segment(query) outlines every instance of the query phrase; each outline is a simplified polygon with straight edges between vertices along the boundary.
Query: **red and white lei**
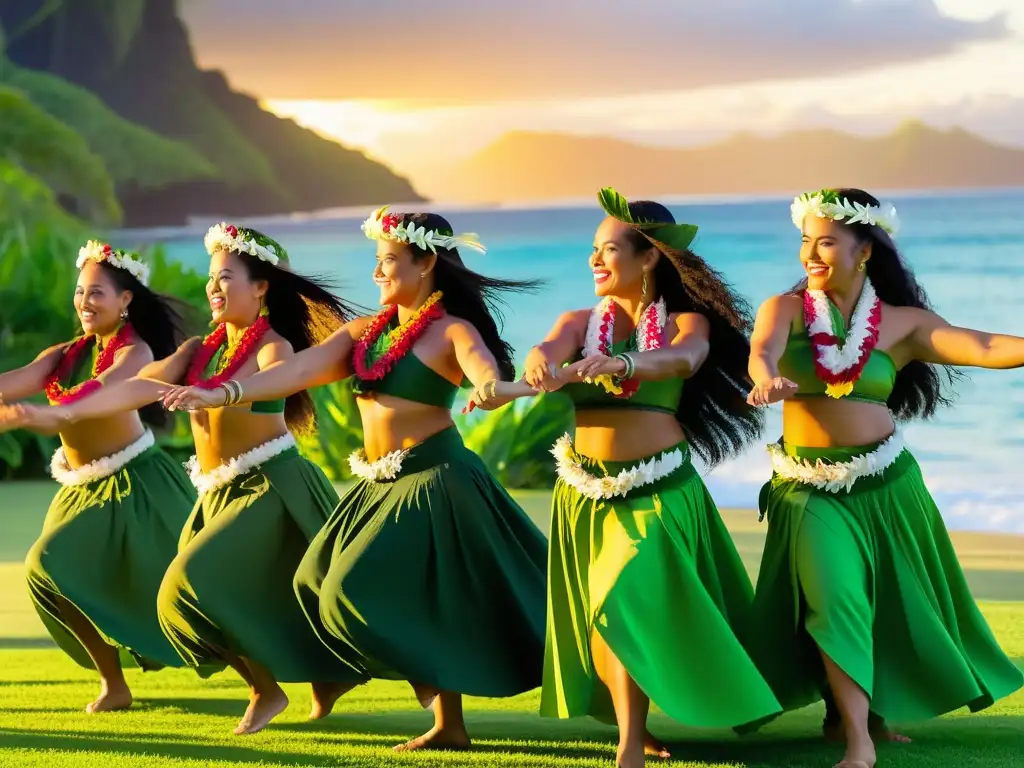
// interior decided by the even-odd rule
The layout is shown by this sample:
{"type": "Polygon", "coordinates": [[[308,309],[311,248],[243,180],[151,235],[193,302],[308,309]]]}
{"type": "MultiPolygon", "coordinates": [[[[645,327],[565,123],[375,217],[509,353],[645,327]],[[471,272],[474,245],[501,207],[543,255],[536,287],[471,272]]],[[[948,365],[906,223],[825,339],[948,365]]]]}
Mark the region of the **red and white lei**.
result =
{"type": "Polygon", "coordinates": [[[804,321],[811,344],[817,377],[826,384],[826,395],[838,399],[851,393],[878,341],[882,313],[881,304],[870,282],[866,279],[861,295],[855,308],[845,342],[841,342],[833,323],[829,297],[822,291],[806,289],[804,293],[803,303],[804,321]]]}
{"type": "MultiPolygon", "coordinates": [[[[610,356],[614,337],[614,327],[617,305],[611,297],[607,297],[593,309],[589,320],[582,354],[584,358],[596,355],[610,356]]],[[[658,349],[664,346],[667,320],[667,309],[663,298],[659,298],[656,302],[649,304],[642,313],[636,330],[637,344],[637,351],[642,352],[658,349]]],[[[595,382],[617,397],[630,398],[639,388],[639,382],[630,380],[617,384],[609,374],[597,378],[595,382]]]]}

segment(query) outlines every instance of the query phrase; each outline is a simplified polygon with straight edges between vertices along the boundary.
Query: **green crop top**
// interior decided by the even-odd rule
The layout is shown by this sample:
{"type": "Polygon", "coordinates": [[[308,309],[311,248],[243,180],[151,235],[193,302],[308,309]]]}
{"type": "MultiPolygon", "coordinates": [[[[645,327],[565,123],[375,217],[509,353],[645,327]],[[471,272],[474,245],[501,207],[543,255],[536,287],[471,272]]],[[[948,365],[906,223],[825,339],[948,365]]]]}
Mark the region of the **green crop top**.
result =
{"type": "MultiPolygon", "coordinates": [[[[278,400],[255,401],[250,403],[250,412],[260,414],[280,414],[284,412],[286,403],[285,399],[276,399],[278,400]]],[[[224,345],[212,356],[203,373],[204,378],[210,378],[215,374],[221,359],[228,346],[226,339],[224,345]]]]}
{"type": "MultiPolygon", "coordinates": [[[[643,381],[631,398],[617,397],[605,391],[601,386],[584,382],[566,384],[560,390],[568,395],[576,410],[591,409],[626,409],[656,411],[672,414],[676,413],[682,396],[684,381],[681,377],[656,381],[643,381]]],[[[636,351],[633,336],[612,346],[612,355],[636,351]]],[[[582,359],[577,355],[576,360],[582,359]]]]}
{"type": "MultiPolygon", "coordinates": [[[[826,383],[817,378],[810,341],[801,313],[791,328],[786,348],[778,363],[779,375],[798,384],[798,389],[794,396],[795,399],[826,397],[826,383]]],[[[871,352],[867,362],[851,393],[841,399],[885,405],[892,391],[898,370],[889,353],[876,349],[871,352]]],[[[833,325],[839,332],[841,339],[845,340],[847,330],[839,309],[829,302],[833,318],[833,325]]]]}
{"type": "MultiPolygon", "coordinates": [[[[449,409],[453,407],[459,387],[426,365],[410,349],[401,357],[381,379],[364,380],[354,376],[353,389],[356,395],[368,395],[375,392],[422,404],[449,409]]],[[[369,352],[367,363],[371,364],[388,350],[388,334],[386,330],[378,338],[369,352]]]]}

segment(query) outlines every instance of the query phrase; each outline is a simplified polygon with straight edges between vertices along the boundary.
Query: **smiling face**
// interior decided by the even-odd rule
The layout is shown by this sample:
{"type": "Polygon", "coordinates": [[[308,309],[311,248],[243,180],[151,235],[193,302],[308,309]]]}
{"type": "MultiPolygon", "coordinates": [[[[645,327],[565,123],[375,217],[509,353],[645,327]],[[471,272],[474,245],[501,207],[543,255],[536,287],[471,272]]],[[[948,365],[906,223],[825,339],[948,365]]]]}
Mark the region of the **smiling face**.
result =
{"type": "Polygon", "coordinates": [[[870,244],[862,241],[847,226],[835,221],[810,215],[803,222],[800,258],[808,277],[808,287],[813,290],[845,290],[856,282],[860,264],[870,258],[870,244]]]}
{"type": "Polygon", "coordinates": [[[107,270],[95,261],[88,261],[83,265],[78,278],[74,298],[74,305],[85,334],[94,334],[104,337],[114,333],[121,323],[122,317],[132,299],[131,291],[121,290],[116,284],[107,270]]]}
{"type": "Polygon", "coordinates": [[[217,323],[228,323],[238,326],[246,327],[254,322],[262,306],[262,300],[268,288],[265,280],[252,281],[244,261],[236,253],[218,249],[211,258],[207,292],[213,321],[217,323]]]}
{"type": "Polygon", "coordinates": [[[377,240],[376,263],[373,274],[374,282],[378,285],[380,292],[379,300],[381,305],[397,305],[410,306],[415,303],[423,288],[427,276],[422,275],[432,266],[425,260],[415,260],[413,248],[405,244],[386,240],[377,240]]]}
{"type": "Polygon", "coordinates": [[[606,217],[597,230],[589,263],[594,276],[595,294],[602,297],[611,295],[623,297],[640,294],[645,270],[653,269],[656,253],[652,247],[640,254],[628,238],[632,231],[630,226],[612,217],[606,217]]]}

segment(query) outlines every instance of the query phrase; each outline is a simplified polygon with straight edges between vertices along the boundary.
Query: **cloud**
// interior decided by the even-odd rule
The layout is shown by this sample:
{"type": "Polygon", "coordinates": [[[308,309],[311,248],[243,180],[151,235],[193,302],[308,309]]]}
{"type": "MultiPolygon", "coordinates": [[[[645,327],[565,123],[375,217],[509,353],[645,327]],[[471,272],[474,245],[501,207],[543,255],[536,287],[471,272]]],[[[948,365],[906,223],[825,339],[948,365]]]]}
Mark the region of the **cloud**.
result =
{"type": "Polygon", "coordinates": [[[356,4],[325,0],[284,3],[277,0],[203,0],[182,5],[201,64],[225,70],[235,85],[263,97],[279,99],[372,99],[481,102],[515,99],[551,99],[688,89],[793,77],[806,78],[868,70],[948,54],[972,43],[1010,37],[1005,14],[974,20],[943,16],[932,0],[722,0],[704,3],[633,0],[627,6],[615,0],[488,0],[383,0],[356,4]]]}

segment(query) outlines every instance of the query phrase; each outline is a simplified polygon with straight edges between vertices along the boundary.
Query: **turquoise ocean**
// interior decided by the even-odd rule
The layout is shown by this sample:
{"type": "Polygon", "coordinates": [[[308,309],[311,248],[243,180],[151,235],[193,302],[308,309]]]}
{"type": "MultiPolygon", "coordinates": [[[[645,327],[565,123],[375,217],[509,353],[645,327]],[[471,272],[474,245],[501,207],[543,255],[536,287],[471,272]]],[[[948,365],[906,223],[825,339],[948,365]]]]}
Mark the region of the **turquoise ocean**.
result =
{"type": "MultiPolygon", "coordinates": [[[[1024,336],[1024,314],[1020,306],[1024,283],[1024,189],[946,194],[890,194],[903,223],[897,241],[937,310],[952,324],[1024,336]]],[[[905,432],[950,528],[1024,533],[1024,370],[986,371],[972,369],[958,387],[956,403],[927,422],[912,423],[905,432]]],[[[447,216],[457,231],[478,233],[490,251],[485,255],[463,254],[470,268],[496,276],[543,279],[547,283],[538,295],[514,296],[506,313],[505,336],[515,348],[520,363],[530,347],[541,340],[561,311],[593,305],[593,285],[587,261],[594,230],[603,215],[594,202],[582,201],[574,205],[537,207],[431,208],[447,216]]],[[[793,285],[802,275],[798,260],[799,234],[789,219],[789,197],[751,199],[663,199],[680,221],[694,222],[701,228],[693,249],[712,263],[755,308],[761,301],[793,285]]],[[[375,249],[358,228],[369,211],[337,211],[248,222],[280,240],[290,252],[295,270],[332,277],[345,297],[372,307],[378,294],[371,280],[375,249]]],[[[761,443],[705,476],[720,507],[755,508],[758,490],[771,472],[761,443]]],[[[209,222],[186,228],[119,233],[118,244],[163,241],[172,256],[204,273],[208,265],[201,238],[209,222]]],[[[780,406],[770,409],[763,443],[780,436],[780,406]]]]}

